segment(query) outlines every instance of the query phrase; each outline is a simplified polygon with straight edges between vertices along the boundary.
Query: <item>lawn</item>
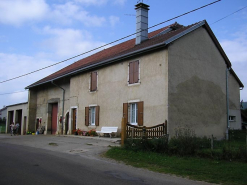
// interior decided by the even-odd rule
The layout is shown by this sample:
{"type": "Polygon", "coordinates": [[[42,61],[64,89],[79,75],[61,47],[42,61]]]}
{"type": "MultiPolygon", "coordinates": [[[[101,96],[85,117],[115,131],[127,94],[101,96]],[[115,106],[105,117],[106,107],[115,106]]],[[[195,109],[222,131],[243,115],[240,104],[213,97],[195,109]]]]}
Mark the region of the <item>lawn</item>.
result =
{"type": "Polygon", "coordinates": [[[5,133],[6,125],[4,124],[0,124],[0,133],[5,133]]]}
{"type": "Polygon", "coordinates": [[[169,156],[164,154],[160,154],[151,152],[137,151],[137,152],[129,150],[119,147],[114,147],[106,152],[105,156],[116,160],[121,161],[129,165],[140,168],[146,168],[152,171],[163,173],[172,174],[196,180],[214,183],[229,185],[242,185],[247,184],[247,163],[242,162],[217,160],[205,159],[193,157],[187,157],[169,156]]]}

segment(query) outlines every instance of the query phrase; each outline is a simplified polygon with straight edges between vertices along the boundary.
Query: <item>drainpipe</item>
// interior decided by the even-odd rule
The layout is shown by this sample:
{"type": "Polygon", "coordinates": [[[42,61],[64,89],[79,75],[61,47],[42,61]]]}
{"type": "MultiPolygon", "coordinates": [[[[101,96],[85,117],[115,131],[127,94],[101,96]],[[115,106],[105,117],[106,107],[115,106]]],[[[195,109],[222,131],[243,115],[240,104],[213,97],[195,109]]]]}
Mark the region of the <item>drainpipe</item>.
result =
{"type": "Polygon", "coordinates": [[[226,69],[226,99],[227,113],[227,123],[226,136],[226,140],[230,139],[229,138],[229,126],[230,128],[229,123],[229,99],[228,84],[228,72],[229,72],[231,68],[230,67],[226,69]]]}
{"type": "Polygon", "coordinates": [[[63,90],[63,94],[62,107],[62,136],[63,134],[63,127],[64,113],[64,108],[65,94],[65,89],[64,89],[56,84],[52,81],[51,82],[52,84],[58,87],[63,90]]]}

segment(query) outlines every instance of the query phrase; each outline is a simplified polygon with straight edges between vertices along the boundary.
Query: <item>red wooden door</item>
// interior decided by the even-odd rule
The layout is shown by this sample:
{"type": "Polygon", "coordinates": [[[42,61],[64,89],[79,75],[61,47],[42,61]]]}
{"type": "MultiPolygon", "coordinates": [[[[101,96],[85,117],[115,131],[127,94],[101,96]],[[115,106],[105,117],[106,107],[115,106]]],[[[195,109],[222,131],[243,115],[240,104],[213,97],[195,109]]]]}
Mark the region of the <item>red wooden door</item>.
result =
{"type": "Polygon", "coordinates": [[[52,124],[51,128],[52,134],[56,134],[57,128],[57,118],[58,108],[58,104],[52,104],[52,124]]]}

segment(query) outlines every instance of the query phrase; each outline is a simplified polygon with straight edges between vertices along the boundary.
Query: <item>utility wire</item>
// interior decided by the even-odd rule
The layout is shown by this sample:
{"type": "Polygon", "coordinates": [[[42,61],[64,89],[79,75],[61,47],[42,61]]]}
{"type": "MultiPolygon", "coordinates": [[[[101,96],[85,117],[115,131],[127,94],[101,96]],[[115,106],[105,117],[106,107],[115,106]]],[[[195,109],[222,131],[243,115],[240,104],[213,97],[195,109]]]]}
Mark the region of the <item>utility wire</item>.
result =
{"type": "MultiPolygon", "coordinates": [[[[77,55],[61,61],[51,65],[41,68],[36,70],[19,76],[6,80],[0,82],[0,83],[4,83],[12,80],[26,76],[39,71],[43,70],[67,61],[86,54],[99,49],[112,44],[121,40],[125,39],[138,33],[142,31],[144,30],[142,30],[138,32],[136,32],[134,33],[119,39],[111,42],[107,44],[101,46],[88,51],[77,55]]],[[[218,0],[213,2],[200,7],[185,13],[170,19],[155,25],[148,28],[146,30],[150,29],[157,26],[165,23],[175,19],[181,17],[185,15],[193,12],[206,7],[218,2],[222,0],[218,0]]]]}
{"type": "Polygon", "coordinates": [[[212,25],[230,16],[246,8],[247,6],[246,6],[242,8],[224,17],[210,24],[212,25]]]}
{"type": "Polygon", "coordinates": [[[28,91],[26,90],[24,91],[18,91],[10,93],[6,93],[0,94],[1,95],[5,95],[9,94],[20,93],[28,91]]]}

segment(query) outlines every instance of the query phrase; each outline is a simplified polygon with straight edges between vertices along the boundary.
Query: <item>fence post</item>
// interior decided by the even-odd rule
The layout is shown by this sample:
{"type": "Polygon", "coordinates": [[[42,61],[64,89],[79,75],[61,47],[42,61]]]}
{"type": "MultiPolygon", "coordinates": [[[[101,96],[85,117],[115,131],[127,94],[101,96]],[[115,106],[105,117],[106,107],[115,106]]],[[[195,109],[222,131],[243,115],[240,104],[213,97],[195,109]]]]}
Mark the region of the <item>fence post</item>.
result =
{"type": "Polygon", "coordinates": [[[147,136],[146,126],[143,126],[142,132],[143,130],[142,134],[142,138],[145,138],[146,140],[147,136]]]}
{"type": "Polygon", "coordinates": [[[124,146],[124,142],[126,138],[126,123],[125,125],[126,121],[126,118],[124,117],[122,118],[121,129],[121,146],[124,146]]]}
{"type": "Polygon", "coordinates": [[[167,120],[165,120],[165,122],[164,129],[166,135],[167,133],[167,120]]]}
{"type": "Polygon", "coordinates": [[[211,143],[211,149],[212,151],[214,147],[213,144],[213,136],[212,134],[211,143]]]}

